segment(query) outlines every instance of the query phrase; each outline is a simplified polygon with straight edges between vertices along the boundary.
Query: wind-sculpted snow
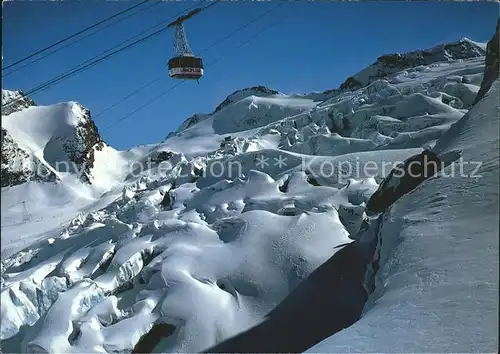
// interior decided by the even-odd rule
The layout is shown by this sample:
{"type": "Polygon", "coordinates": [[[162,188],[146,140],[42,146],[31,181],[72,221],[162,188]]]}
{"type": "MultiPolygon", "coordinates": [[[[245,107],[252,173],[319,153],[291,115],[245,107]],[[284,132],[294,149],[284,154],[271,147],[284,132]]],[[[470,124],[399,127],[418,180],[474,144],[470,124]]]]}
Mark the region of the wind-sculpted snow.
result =
{"type": "MultiPolygon", "coordinates": [[[[84,187],[73,177],[66,175],[59,185],[30,182],[2,191],[2,242],[6,231],[9,247],[2,246],[1,281],[1,326],[2,352],[131,352],[143,347],[145,336],[165,327],[162,334],[149,337],[147,346],[158,352],[200,352],[258,324],[287,298],[286,308],[295,311],[290,295],[325,262],[340,264],[332,258],[343,244],[373,242],[373,221],[365,212],[366,204],[395,165],[443,140],[462,121],[481,82],[483,65],[479,59],[449,60],[403,69],[389,77],[377,78],[360,89],[308,95],[285,95],[262,86],[235,92],[212,113],[190,117],[162,143],[119,152],[107,147],[95,155],[94,172],[98,186],[84,187]],[[23,212],[17,200],[25,200],[39,222],[7,225],[23,212]]],[[[14,135],[25,145],[46,146],[54,129],[66,129],[52,126],[41,135],[16,128],[14,135]]],[[[70,105],[59,106],[64,112],[70,105]]],[[[340,288],[338,294],[350,293],[340,288]]]]}
{"type": "MultiPolygon", "coordinates": [[[[59,323],[52,326],[40,328],[36,326],[26,329],[26,336],[36,338],[26,343],[28,349],[61,352],[72,350],[89,350],[88,343],[109,350],[117,341],[108,342],[94,318],[78,307],[83,295],[86,305],[92,307],[109,296],[119,296],[118,309],[137,317],[127,332],[136,339],[125,342],[123,350],[129,350],[159,317],[179,328],[175,341],[168,347],[168,351],[199,351],[215,343],[220,336],[226,337],[255,323],[285,297],[300,281],[332,255],[335,246],[351,241],[336,212],[337,205],[350,206],[349,199],[357,193],[358,188],[351,187],[339,190],[329,187],[315,187],[308,183],[304,173],[298,172],[286,177],[286,192],[281,191],[284,180],[273,180],[269,175],[251,170],[247,180],[219,183],[193,195],[190,190],[195,184],[174,188],[175,202],[171,210],[162,210],[159,197],[154,193],[145,193],[142,198],[129,200],[115,211],[119,215],[122,210],[150,203],[156,210],[140,223],[125,224],[105,213],[75,219],[64,238],[38,243],[35,257],[18,261],[18,265],[8,265],[1,296],[6,296],[17,289],[17,306],[2,305],[2,339],[13,337],[22,324],[34,325],[39,316],[46,323],[59,323]],[[45,280],[59,279],[57,289],[64,292],[56,300],[46,292],[45,280]],[[39,300],[28,301],[32,292],[48,297],[49,310],[41,311],[39,300]],[[70,342],[68,338],[75,329],[75,321],[82,333],[70,342]],[[25,288],[14,284],[33,284],[34,289],[27,294],[25,288]],[[131,307],[120,307],[126,296],[132,299],[131,307]],[[14,312],[15,307],[24,309],[22,313],[14,312]],[[150,305],[152,295],[158,305],[150,305]],[[64,308],[74,308],[70,314],[64,308]]],[[[118,310],[112,305],[102,305],[102,316],[116,316],[118,310]]],[[[120,327],[124,318],[115,323],[107,323],[106,330],[118,334],[112,327],[120,327]]]]}

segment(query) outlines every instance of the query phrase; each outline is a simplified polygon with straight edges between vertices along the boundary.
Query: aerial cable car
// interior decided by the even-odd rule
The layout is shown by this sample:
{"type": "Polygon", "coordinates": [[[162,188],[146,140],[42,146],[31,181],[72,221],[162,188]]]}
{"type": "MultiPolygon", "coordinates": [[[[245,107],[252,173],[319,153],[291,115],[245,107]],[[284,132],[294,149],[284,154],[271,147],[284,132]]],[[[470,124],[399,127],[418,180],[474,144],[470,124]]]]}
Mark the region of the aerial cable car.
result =
{"type": "Polygon", "coordinates": [[[176,26],[174,38],[174,50],[175,56],[168,61],[169,77],[176,79],[184,79],[195,80],[199,80],[203,74],[203,62],[201,58],[194,56],[189,46],[185,32],[183,23],[188,19],[200,12],[201,12],[202,8],[198,8],[185,15],[178,18],[167,26],[168,27],[176,26]]]}

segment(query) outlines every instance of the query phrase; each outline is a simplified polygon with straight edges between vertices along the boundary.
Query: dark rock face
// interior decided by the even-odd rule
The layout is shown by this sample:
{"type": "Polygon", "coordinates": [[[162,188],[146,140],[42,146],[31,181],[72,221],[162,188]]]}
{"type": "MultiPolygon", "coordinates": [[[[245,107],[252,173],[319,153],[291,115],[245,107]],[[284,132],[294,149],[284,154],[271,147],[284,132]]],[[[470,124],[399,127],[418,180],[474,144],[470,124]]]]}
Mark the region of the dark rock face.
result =
{"type": "MultiPolygon", "coordinates": [[[[1,187],[5,187],[19,185],[31,180],[52,182],[56,180],[55,174],[50,170],[34,156],[32,156],[26,151],[19,147],[7,130],[2,127],[1,138],[1,144],[2,148],[1,159],[1,187]]],[[[14,91],[2,90],[2,116],[6,116],[32,106],[36,106],[35,102],[30,98],[25,96],[22,90],[14,91]]]]}
{"type": "Polygon", "coordinates": [[[171,205],[172,205],[173,201],[174,198],[171,196],[170,191],[166,191],[162,200],[160,204],[165,208],[168,209],[170,209],[171,205]]]}
{"type": "Polygon", "coordinates": [[[1,162],[1,173],[0,177],[1,181],[1,187],[5,187],[19,185],[29,181],[55,182],[57,179],[53,171],[49,169],[36,157],[31,155],[27,152],[19,147],[6,130],[2,128],[1,145],[2,145],[1,162]]]}
{"type": "Polygon", "coordinates": [[[377,60],[380,63],[384,66],[388,68],[393,68],[402,69],[425,64],[426,62],[425,58],[432,56],[428,51],[423,51],[421,52],[417,52],[412,56],[408,56],[399,54],[399,53],[380,56],[377,60]]]}
{"type": "Polygon", "coordinates": [[[176,328],[175,326],[167,323],[155,323],[149,332],[143,335],[133,349],[131,353],[152,353],[158,343],[163,339],[168,337],[173,334],[176,328]]]}
{"type": "Polygon", "coordinates": [[[155,163],[161,163],[161,162],[170,160],[174,155],[172,152],[168,151],[159,151],[159,152],[151,157],[151,161],[155,163]]]}
{"type": "Polygon", "coordinates": [[[90,184],[92,177],[91,171],[94,166],[95,158],[95,150],[101,151],[104,147],[104,142],[100,136],[97,128],[91,117],[90,111],[79,104],[80,109],[83,111],[84,120],[76,128],[75,136],[71,139],[63,140],[62,143],[63,150],[67,153],[70,160],[78,166],[78,173],[82,181],[90,184]]]}
{"type": "Polygon", "coordinates": [[[340,86],[340,89],[343,90],[354,90],[358,89],[362,87],[361,83],[351,76],[352,77],[347,78],[340,86]]]}
{"type": "Polygon", "coordinates": [[[500,36],[499,32],[500,24],[500,18],[497,22],[496,31],[492,38],[487,44],[484,75],[479,92],[475,100],[475,103],[479,101],[488,91],[493,83],[499,76],[499,61],[500,51],[499,46],[500,36]]]}
{"type": "Polygon", "coordinates": [[[12,91],[2,90],[2,103],[1,112],[2,116],[6,116],[10,114],[32,106],[36,106],[35,102],[30,98],[25,96],[23,90],[12,91]]]}
{"type": "Polygon", "coordinates": [[[331,258],[319,267],[307,278],[302,281],[266,318],[262,323],[240,334],[226,340],[205,351],[211,353],[232,353],[251,352],[262,353],[303,352],[322,340],[351,325],[358,320],[368,297],[363,281],[366,270],[366,262],[358,243],[354,242],[345,246],[334,254],[331,258]]]}
{"type": "MultiPolygon", "coordinates": [[[[460,41],[443,45],[444,55],[446,59],[453,60],[466,59],[474,57],[477,57],[485,55],[484,50],[480,48],[474,44],[466,40],[462,40],[460,41]]],[[[434,55],[432,51],[425,53],[427,51],[423,51],[427,57],[434,55]]]]}
{"type": "Polygon", "coordinates": [[[369,200],[366,207],[369,212],[377,213],[382,212],[402,196],[408,193],[414,189],[425,180],[433,176],[442,168],[442,164],[438,156],[429,150],[426,150],[421,153],[410,157],[401,164],[392,170],[369,200]]]}

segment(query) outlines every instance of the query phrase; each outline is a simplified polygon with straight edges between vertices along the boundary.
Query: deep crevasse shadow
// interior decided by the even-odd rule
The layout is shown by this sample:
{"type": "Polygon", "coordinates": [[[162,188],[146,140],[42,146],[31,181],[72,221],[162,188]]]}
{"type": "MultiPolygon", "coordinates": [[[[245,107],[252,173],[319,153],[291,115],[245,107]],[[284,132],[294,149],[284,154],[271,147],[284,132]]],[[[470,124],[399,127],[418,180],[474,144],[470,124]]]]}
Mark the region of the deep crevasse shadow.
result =
{"type": "Polygon", "coordinates": [[[338,250],[331,258],[319,267],[306,279],[302,282],[272,311],[268,314],[262,323],[250,329],[209,348],[204,352],[302,352],[331,335],[351,325],[359,319],[368,296],[366,289],[363,284],[367,265],[365,252],[359,243],[355,241],[338,250]]]}

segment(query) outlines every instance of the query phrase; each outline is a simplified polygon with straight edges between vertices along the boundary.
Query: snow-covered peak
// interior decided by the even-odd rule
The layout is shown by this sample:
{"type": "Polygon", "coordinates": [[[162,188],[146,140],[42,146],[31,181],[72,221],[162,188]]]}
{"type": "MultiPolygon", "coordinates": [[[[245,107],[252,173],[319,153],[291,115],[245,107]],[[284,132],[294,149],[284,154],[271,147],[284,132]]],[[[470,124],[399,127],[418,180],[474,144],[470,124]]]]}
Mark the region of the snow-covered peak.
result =
{"type": "MultiPolygon", "coordinates": [[[[485,44],[476,42],[468,38],[464,38],[459,41],[437,46],[429,51],[437,56],[434,58],[439,61],[450,61],[454,60],[467,59],[477,57],[482,57],[486,54],[485,48],[485,44]]],[[[426,52],[425,50],[421,52],[426,52]]]]}
{"type": "MultiPolygon", "coordinates": [[[[210,114],[203,114],[197,113],[186,119],[175,131],[175,133],[183,131],[196,124],[204,120],[209,117],[210,117],[210,114]]],[[[174,133],[170,133],[173,134],[175,134],[174,133]]]]}
{"type": "Polygon", "coordinates": [[[263,97],[281,94],[277,91],[263,86],[254,86],[256,87],[247,88],[235,91],[225,99],[222,103],[218,105],[214,111],[214,113],[219,111],[233,103],[241,100],[249,96],[254,96],[263,97]]]}
{"type": "Polygon", "coordinates": [[[175,133],[170,133],[167,138],[175,136],[180,136],[188,129],[197,126],[190,132],[199,131],[207,132],[206,130],[220,134],[224,134],[236,132],[240,132],[261,127],[275,121],[284,115],[291,115],[298,114],[313,108],[317,105],[308,95],[301,96],[297,95],[291,96],[283,94],[271,89],[261,86],[250,88],[239,90],[230,95],[210,114],[196,114],[187,119],[176,129],[175,133]],[[199,126],[202,121],[204,126],[199,126]]]}
{"type": "Polygon", "coordinates": [[[465,37],[461,39],[461,42],[468,42],[472,44],[474,46],[478,47],[484,51],[486,51],[487,42],[480,42],[474,41],[471,39],[467,37],[465,37]]]}
{"type": "Polygon", "coordinates": [[[91,117],[90,111],[77,102],[68,102],[47,106],[34,106],[33,102],[29,97],[25,97],[21,91],[14,91],[2,90],[2,101],[6,103],[9,110],[6,115],[2,115],[2,140],[5,144],[2,151],[2,186],[18,185],[30,180],[47,181],[53,181],[60,180],[67,173],[76,174],[77,178],[85,183],[92,184],[95,179],[93,173],[96,154],[109,149],[102,140],[96,126],[91,117]],[[15,105],[9,106],[8,103],[18,100],[15,105]],[[47,175],[42,179],[41,174],[47,175]]]}
{"type": "Polygon", "coordinates": [[[193,115],[185,120],[177,127],[175,131],[168,134],[167,138],[174,136],[179,133],[203,121],[227,107],[250,96],[261,97],[265,97],[275,95],[281,95],[278,91],[268,88],[264,86],[254,86],[256,87],[247,88],[235,91],[231,94],[222,102],[218,105],[212,113],[208,114],[197,113],[193,115]]]}
{"type": "Polygon", "coordinates": [[[17,91],[7,90],[2,89],[2,105],[4,105],[8,103],[13,100],[18,99],[21,97],[22,97],[22,91],[18,90],[17,91]]]}

